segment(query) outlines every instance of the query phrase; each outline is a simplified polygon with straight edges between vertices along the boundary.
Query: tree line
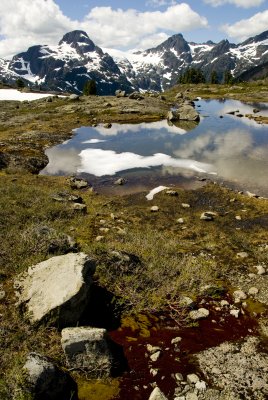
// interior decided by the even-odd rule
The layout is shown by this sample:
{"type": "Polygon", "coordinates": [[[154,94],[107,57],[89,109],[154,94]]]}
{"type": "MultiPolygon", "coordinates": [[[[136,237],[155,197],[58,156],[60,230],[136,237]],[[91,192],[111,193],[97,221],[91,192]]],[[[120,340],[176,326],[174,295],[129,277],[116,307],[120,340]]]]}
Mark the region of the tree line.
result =
{"type": "MultiPolygon", "coordinates": [[[[183,84],[193,84],[204,83],[219,84],[220,82],[217,72],[213,69],[209,77],[208,82],[202,70],[192,67],[187,69],[184,73],[179,76],[178,83],[183,84]]],[[[230,71],[226,70],[224,73],[223,79],[223,83],[226,84],[232,84],[234,83],[234,79],[230,71]]]]}

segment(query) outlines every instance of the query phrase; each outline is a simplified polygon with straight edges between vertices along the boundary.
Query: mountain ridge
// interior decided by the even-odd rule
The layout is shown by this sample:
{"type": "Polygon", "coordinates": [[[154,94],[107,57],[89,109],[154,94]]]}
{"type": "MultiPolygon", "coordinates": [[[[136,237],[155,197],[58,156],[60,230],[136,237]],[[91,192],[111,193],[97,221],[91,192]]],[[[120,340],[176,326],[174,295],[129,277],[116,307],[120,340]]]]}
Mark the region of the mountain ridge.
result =
{"type": "Polygon", "coordinates": [[[65,34],[56,46],[40,45],[31,46],[27,51],[19,53],[10,60],[0,59],[0,79],[13,83],[19,78],[23,79],[28,86],[35,87],[42,86],[43,89],[81,93],[84,85],[89,78],[96,81],[99,94],[114,94],[115,90],[120,89],[129,92],[135,90],[148,90],[163,91],[176,84],[180,74],[190,67],[198,68],[202,70],[206,78],[209,79],[212,71],[216,71],[219,82],[223,81],[224,71],[230,71],[234,77],[249,80],[254,77],[255,71],[260,76],[267,73],[268,53],[268,31],[265,31],[238,44],[234,44],[225,39],[216,44],[210,40],[204,43],[187,42],[181,33],[173,35],[156,47],[133,53],[123,53],[123,57],[113,57],[95,44],[84,31],[76,30],[65,34]]]}

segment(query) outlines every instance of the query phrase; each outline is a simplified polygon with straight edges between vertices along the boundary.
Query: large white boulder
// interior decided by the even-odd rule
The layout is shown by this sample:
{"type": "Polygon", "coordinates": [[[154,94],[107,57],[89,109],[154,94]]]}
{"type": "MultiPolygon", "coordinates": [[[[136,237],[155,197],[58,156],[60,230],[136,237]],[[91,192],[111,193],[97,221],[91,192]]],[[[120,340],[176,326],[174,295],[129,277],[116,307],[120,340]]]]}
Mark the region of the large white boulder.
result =
{"type": "Polygon", "coordinates": [[[53,257],[29,268],[26,274],[20,276],[14,286],[18,289],[18,303],[25,312],[25,316],[32,324],[43,322],[50,325],[56,325],[62,327],[76,325],[88,302],[90,293],[90,287],[92,283],[92,276],[95,270],[95,263],[90,257],[83,253],[70,253],[65,255],[53,257]]]}

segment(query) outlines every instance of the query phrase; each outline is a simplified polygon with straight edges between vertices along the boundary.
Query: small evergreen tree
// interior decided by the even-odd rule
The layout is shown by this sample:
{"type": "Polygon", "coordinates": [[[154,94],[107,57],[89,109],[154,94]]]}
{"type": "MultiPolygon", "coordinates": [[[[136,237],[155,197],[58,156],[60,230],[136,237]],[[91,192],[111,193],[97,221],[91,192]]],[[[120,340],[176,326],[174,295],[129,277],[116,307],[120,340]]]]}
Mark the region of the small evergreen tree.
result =
{"type": "Polygon", "coordinates": [[[203,73],[200,69],[192,68],[188,68],[179,78],[178,83],[189,84],[194,83],[192,84],[205,83],[205,81],[206,81],[203,73]]]}
{"type": "Polygon", "coordinates": [[[19,77],[16,81],[16,84],[17,88],[21,89],[25,87],[25,85],[24,81],[20,78],[19,77]]]}
{"type": "Polygon", "coordinates": [[[219,83],[217,73],[214,69],[211,73],[210,79],[210,83],[213,84],[217,84],[219,83]]]}
{"type": "Polygon", "coordinates": [[[234,83],[234,79],[233,76],[229,70],[226,70],[224,73],[224,84],[232,84],[234,83]]]}
{"type": "Polygon", "coordinates": [[[95,80],[87,80],[84,85],[83,89],[83,93],[85,96],[92,95],[96,95],[97,93],[97,89],[95,80]]]}

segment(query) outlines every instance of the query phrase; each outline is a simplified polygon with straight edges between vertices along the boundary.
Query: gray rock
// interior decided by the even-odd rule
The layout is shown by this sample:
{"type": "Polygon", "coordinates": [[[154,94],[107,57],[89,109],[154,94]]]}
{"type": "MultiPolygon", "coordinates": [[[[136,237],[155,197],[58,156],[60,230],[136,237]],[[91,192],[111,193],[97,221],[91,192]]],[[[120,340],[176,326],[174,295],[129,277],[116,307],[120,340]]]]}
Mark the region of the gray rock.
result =
{"type": "Polygon", "coordinates": [[[241,290],[237,290],[233,292],[233,294],[234,302],[237,303],[241,302],[243,300],[247,299],[247,295],[241,290]]]}
{"type": "Polygon", "coordinates": [[[259,290],[259,289],[255,287],[251,287],[250,289],[249,287],[248,293],[249,295],[254,296],[258,294],[259,290]]]}
{"type": "Polygon", "coordinates": [[[69,100],[74,101],[78,101],[80,99],[79,95],[73,94],[72,94],[69,96],[69,100]]]}
{"type": "Polygon", "coordinates": [[[167,400],[166,396],[164,395],[158,387],[155,387],[151,394],[149,398],[149,400],[167,400]]]}
{"type": "Polygon", "coordinates": [[[126,182],[126,179],[122,178],[117,179],[114,183],[116,185],[122,185],[126,184],[127,180],[126,182]]]}
{"type": "Polygon", "coordinates": [[[184,203],[181,204],[182,208],[190,208],[191,207],[190,204],[184,203]]]}
{"type": "Polygon", "coordinates": [[[131,93],[128,97],[129,97],[129,99],[139,100],[143,100],[144,98],[144,97],[141,93],[137,92],[135,92],[131,93]]]}
{"type": "Polygon", "coordinates": [[[198,400],[198,396],[194,393],[192,393],[188,392],[186,395],[186,400],[198,400]]]}
{"type": "Polygon", "coordinates": [[[115,95],[117,98],[122,97],[126,97],[126,92],[122,90],[116,90],[115,93],[115,95]]]}
{"type": "Polygon", "coordinates": [[[72,177],[71,179],[70,177],[70,184],[71,188],[75,189],[79,189],[86,188],[89,186],[88,182],[83,179],[79,178],[72,177]]]}
{"type": "Polygon", "coordinates": [[[159,207],[157,206],[152,206],[150,210],[152,211],[150,212],[158,212],[159,211],[159,207]]]}
{"type": "Polygon", "coordinates": [[[164,193],[170,196],[174,196],[177,197],[178,196],[178,192],[173,190],[168,190],[164,193]]]}
{"type": "Polygon", "coordinates": [[[62,335],[61,341],[62,347],[66,356],[69,367],[80,370],[86,371],[88,376],[98,378],[111,376],[112,360],[112,355],[109,346],[109,342],[106,329],[86,327],[75,327],[73,328],[66,328],[62,330],[61,337],[62,335]]]}
{"type": "Polygon", "coordinates": [[[257,270],[257,274],[260,275],[264,275],[266,272],[265,268],[261,265],[257,265],[253,267],[257,270]]]}
{"type": "Polygon", "coordinates": [[[18,305],[22,307],[25,311],[25,316],[32,324],[44,322],[48,325],[66,326],[71,325],[76,325],[87,304],[90,292],[90,287],[92,283],[92,276],[95,270],[95,263],[90,257],[83,253],[70,253],[65,255],[53,257],[29,268],[27,273],[20,275],[14,285],[18,290],[18,305]]]}
{"type": "Polygon", "coordinates": [[[72,209],[75,211],[82,212],[82,213],[86,213],[87,211],[87,206],[85,204],[77,203],[73,203],[72,205],[72,209]]]}
{"type": "Polygon", "coordinates": [[[178,218],[177,221],[177,223],[182,224],[184,224],[184,219],[182,218],[178,218]]]}
{"type": "Polygon", "coordinates": [[[179,118],[180,120],[193,121],[199,121],[200,119],[199,113],[190,105],[182,105],[179,110],[179,118]]]}
{"type": "Polygon", "coordinates": [[[246,252],[239,252],[238,254],[237,252],[237,257],[242,258],[246,258],[250,255],[246,252]]]}
{"type": "Polygon", "coordinates": [[[109,129],[113,126],[112,125],[111,123],[107,123],[103,125],[104,128],[109,129]]]}
{"type": "Polygon", "coordinates": [[[268,395],[268,354],[260,348],[260,338],[250,336],[236,342],[225,342],[218,346],[201,352],[196,355],[199,366],[206,379],[210,382],[212,387],[217,387],[221,392],[220,399],[239,399],[241,398],[255,400],[266,399],[268,395]],[[214,369],[218,373],[213,373],[214,369]]]}
{"type": "Polygon", "coordinates": [[[27,360],[23,367],[25,374],[25,389],[32,395],[34,399],[43,400],[61,400],[72,399],[74,400],[78,399],[77,394],[77,386],[74,380],[65,372],[64,372],[46,358],[36,353],[30,353],[27,358],[27,360]]]}
{"type": "Polygon", "coordinates": [[[208,310],[204,308],[200,308],[197,310],[190,311],[189,316],[191,319],[195,321],[206,318],[209,316],[209,310],[208,310]]]}
{"type": "Polygon", "coordinates": [[[213,221],[214,219],[217,214],[213,212],[207,211],[209,212],[203,212],[200,217],[201,220],[209,221],[213,221]]]}
{"type": "Polygon", "coordinates": [[[197,384],[195,383],[199,382],[199,377],[195,374],[188,374],[187,377],[187,382],[190,384],[197,384]]]}

